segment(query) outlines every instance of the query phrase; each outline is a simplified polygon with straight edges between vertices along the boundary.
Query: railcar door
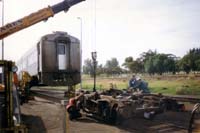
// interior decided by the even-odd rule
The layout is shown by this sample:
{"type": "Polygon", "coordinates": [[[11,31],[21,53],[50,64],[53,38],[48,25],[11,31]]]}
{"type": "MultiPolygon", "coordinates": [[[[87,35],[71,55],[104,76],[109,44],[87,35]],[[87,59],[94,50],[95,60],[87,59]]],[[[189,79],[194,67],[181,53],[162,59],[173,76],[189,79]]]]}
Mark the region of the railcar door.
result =
{"type": "Polygon", "coordinates": [[[57,55],[58,59],[58,69],[61,70],[66,70],[67,66],[67,55],[66,57],[67,50],[66,52],[67,48],[66,50],[66,44],[62,43],[58,43],[57,49],[58,57],[57,55]]]}

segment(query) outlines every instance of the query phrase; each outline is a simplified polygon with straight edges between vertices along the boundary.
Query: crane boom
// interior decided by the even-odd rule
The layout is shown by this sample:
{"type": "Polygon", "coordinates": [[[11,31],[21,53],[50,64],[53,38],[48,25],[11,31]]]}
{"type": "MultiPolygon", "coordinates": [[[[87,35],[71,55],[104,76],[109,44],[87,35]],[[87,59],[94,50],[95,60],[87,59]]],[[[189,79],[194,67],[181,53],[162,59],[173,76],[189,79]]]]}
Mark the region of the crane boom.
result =
{"type": "Polygon", "coordinates": [[[48,8],[44,8],[36,12],[24,17],[23,18],[13,22],[9,23],[4,26],[0,27],[0,40],[14,33],[26,28],[35,24],[41,21],[46,20],[50,17],[52,17],[56,14],[62,11],[67,11],[70,7],[83,1],[86,1],[84,0],[64,0],[64,1],[59,3],[52,6],[46,7],[48,8]]]}

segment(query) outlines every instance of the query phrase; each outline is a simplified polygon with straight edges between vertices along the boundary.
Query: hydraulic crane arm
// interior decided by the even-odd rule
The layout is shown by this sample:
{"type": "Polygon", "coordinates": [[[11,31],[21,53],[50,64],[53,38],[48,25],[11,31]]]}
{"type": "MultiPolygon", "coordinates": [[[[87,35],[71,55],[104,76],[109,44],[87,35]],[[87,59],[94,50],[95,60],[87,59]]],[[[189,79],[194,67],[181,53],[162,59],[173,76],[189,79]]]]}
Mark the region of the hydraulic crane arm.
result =
{"type": "Polygon", "coordinates": [[[5,26],[0,27],[0,39],[2,39],[16,32],[26,28],[37,23],[41,21],[46,20],[50,17],[53,17],[55,13],[56,14],[62,11],[67,11],[70,7],[83,1],[85,0],[64,0],[64,1],[52,6],[50,6],[46,8],[40,10],[36,12],[24,17],[24,18],[18,20],[11,23],[6,24],[5,26]]]}

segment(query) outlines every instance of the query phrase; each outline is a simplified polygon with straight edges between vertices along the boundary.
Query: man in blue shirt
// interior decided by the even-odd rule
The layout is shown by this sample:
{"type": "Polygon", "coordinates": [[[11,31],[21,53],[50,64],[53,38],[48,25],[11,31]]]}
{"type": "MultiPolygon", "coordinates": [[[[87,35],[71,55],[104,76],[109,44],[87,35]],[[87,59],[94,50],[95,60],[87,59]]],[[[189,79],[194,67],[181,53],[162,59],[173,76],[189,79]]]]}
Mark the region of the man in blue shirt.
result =
{"type": "Polygon", "coordinates": [[[140,79],[142,78],[137,77],[137,80],[136,77],[137,76],[133,75],[129,82],[129,88],[133,90],[133,91],[137,91],[138,88],[140,92],[143,93],[150,93],[149,89],[148,88],[148,83],[142,80],[140,79]]]}
{"type": "Polygon", "coordinates": [[[141,93],[150,93],[150,90],[148,88],[148,83],[142,80],[140,79],[142,78],[138,78],[137,81],[137,85],[134,87],[138,88],[141,93]]]}
{"type": "Polygon", "coordinates": [[[134,89],[136,85],[136,76],[134,75],[132,75],[132,77],[129,81],[129,87],[130,89],[134,89]]]}

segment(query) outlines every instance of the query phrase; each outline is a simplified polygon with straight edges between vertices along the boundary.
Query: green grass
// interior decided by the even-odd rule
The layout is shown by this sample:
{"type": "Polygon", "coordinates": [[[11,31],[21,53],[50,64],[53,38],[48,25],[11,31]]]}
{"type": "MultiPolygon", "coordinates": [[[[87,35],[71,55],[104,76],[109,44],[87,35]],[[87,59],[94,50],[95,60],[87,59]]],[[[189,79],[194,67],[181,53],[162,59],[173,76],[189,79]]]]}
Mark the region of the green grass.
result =
{"type": "Polygon", "coordinates": [[[152,92],[157,93],[161,93],[168,94],[166,93],[172,94],[176,94],[176,87],[181,86],[182,83],[180,82],[169,81],[163,80],[151,80],[153,81],[149,81],[149,87],[151,91],[152,92]]]}
{"type": "Polygon", "coordinates": [[[185,79],[177,79],[173,80],[150,80],[149,83],[149,87],[152,92],[157,93],[172,94],[176,95],[174,94],[187,95],[200,95],[200,84],[199,80],[185,79]]]}
{"type": "MultiPolygon", "coordinates": [[[[97,78],[96,83],[96,88],[99,90],[103,90],[111,88],[111,86],[114,86],[114,88],[122,89],[126,89],[128,86],[128,82],[126,80],[113,78],[97,78]]],[[[82,86],[83,88],[88,90],[92,90],[94,86],[94,80],[92,79],[83,79],[82,86]]],[[[77,88],[80,88],[80,86],[77,86],[77,88]]]]}
{"type": "MultiPolygon", "coordinates": [[[[199,79],[189,78],[148,78],[143,77],[144,80],[148,82],[148,85],[151,92],[156,93],[170,94],[174,95],[178,94],[183,95],[200,95],[200,81],[199,79]]],[[[105,90],[111,88],[111,86],[112,86],[117,89],[127,89],[128,87],[128,83],[129,79],[127,78],[107,78],[97,77],[96,84],[96,89],[99,90],[105,90]]],[[[94,81],[92,78],[88,77],[83,77],[82,84],[83,89],[92,90],[94,85],[93,86],[94,81]]],[[[51,87],[47,86],[49,87],[43,87],[45,88],[67,90],[67,86],[51,87]]],[[[76,84],[76,89],[80,88],[80,84],[78,84],[77,86],[76,84]]]]}
{"type": "MultiPolygon", "coordinates": [[[[173,79],[164,79],[161,78],[157,79],[148,79],[144,80],[147,81],[149,86],[149,89],[154,93],[159,93],[177,95],[175,94],[186,95],[200,95],[200,81],[197,79],[189,79],[191,78],[185,79],[181,78],[173,79]]],[[[110,88],[111,84],[114,85],[114,88],[121,89],[127,89],[128,87],[128,79],[124,78],[97,78],[96,88],[101,90],[108,89],[110,88]]],[[[93,86],[93,79],[83,79],[82,85],[84,89],[92,90],[93,86]]],[[[79,86],[76,87],[79,88],[79,86]]]]}
{"type": "Polygon", "coordinates": [[[176,94],[176,90],[175,87],[180,85],[180,83],[176,83],[167,81],[152,81],[150,82],[149,83],[149,87],[151,91],[151,92],[158,93],[165,93],[165,94],[167,93],[172,94],[176,94]]]}

